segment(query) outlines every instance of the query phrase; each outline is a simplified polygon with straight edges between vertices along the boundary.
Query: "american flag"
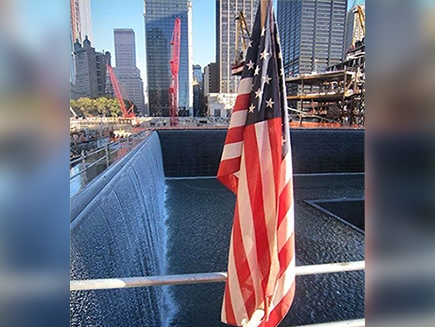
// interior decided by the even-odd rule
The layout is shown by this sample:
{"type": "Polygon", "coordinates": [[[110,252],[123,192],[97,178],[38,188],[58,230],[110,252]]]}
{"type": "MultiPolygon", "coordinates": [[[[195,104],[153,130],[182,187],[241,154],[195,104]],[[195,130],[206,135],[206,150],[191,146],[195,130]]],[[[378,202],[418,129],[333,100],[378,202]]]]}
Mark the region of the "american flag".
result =
{"type": "Polygon", "coordinates": [[[287,104],[284,82],[284,77],[277,25],[275,21],[271,1],[262,12],[260,2],[249,45],[238,93],[225,143],[217,178],[237,196],[228,260],[228,273],[222,307],[222,321],[227,324],[241,326],[276,326],[284,318],[290,307],[294,296],[295,276],[294,226],[292,169],[287,104]]]}

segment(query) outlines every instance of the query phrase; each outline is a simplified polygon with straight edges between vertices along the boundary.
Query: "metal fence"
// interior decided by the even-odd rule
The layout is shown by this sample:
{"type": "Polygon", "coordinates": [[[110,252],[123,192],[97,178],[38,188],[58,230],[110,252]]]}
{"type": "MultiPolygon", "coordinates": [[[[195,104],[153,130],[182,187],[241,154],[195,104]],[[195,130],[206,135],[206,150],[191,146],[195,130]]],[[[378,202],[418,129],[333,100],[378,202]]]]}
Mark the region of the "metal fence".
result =
{"type": "Polygon", "coordinates": [[[136,133],[124,138],[124,137],[116,141],[109,142],[106,144],[89,152],[85,150],[81,150],[81,156],[70,161],[70,167],[81,163],[84,168],[70,176],[70,180],[84,173],[96,165],[101,163],[104,159],[106,168],[111,164],[110,156],[118,151],[123,148],[128,148],[132,149],[150,134],[150,131],[144,129],[143,131],[136,133]]]}
{"type": "MultiPolygon", "coordinates": [[[[74,280],[70,281],[70,291],[75,291],[96,290],[155,286],[168,285],[180,285],[204,283],[226,282],[227,272],[215,272],[213,273],[205,273],[177,275],[155,276],[128,277],[120,278],[99,279],[79,280],[74,280]]],[[[354,261],[356,262],[332,263],[316,265],[302,266],[296,267],[296,276],[331,273],[364,270],[365,268],[365,261],[354,261]]],[[[341,321],[305,326],[318,327],[356,327],[365,326],[365,319],[356,319],[354,320],[341,321]]]]}

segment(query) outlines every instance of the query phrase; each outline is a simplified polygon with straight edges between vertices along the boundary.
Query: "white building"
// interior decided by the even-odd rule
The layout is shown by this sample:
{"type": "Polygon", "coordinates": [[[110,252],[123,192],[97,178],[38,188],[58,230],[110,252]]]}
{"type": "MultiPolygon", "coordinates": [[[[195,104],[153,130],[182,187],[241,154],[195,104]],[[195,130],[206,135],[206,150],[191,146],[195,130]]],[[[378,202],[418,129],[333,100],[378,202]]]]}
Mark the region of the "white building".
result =
{"type": "Polygon", "coordinates": [[[231,117],[232,110],[233,108],[238,94],[234,93],[209,93],[207,96],[207,105],[208,115],[211,117],[217,117],[226,118],[231,117]]]}

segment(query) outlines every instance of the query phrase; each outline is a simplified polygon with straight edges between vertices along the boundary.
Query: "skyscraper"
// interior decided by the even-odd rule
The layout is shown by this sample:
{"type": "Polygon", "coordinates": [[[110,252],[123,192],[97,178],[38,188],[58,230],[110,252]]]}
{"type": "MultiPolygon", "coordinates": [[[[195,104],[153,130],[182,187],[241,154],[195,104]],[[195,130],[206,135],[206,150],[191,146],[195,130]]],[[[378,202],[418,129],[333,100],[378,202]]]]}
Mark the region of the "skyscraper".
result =
{"type": "Polygon", "coordinates": [[[319,72],[327,66],[332,65],[341,61],[343,57],[345,22],[346,18],[347,0],[278,0],[277,18],[281,41],[284,69],[286,75],[292,75],[308,73],[315,71],[319,72]]]}
{"type": "Polygon", "coordinates": [[[114,29],[114,37],[115,53],[115,57],[116,67],[136,67],[136,57],[135,36],[135,32],[131,29],[114,29]]]}
{"type": "Polygon", "coordinates": [[[236,53],[236,26],[237,22],[235,19],[241,10],[242,11],[246,20],[248,30],[251,31],[258,5],[259,0],[216,0],[216,31],[217,35],[216,42],[216,58],[218,67],[219,91],[222,93],[236,93],[237,91],[238,81],[240,77],[231,75],[231,66],[235,59],[236,53]]]}
{"type": "Polygon", "coordinates": [[[70,0],[70,30],[71,52],[71,56],[70,61],[71,65],[70,70],[70,83],[76,83],[76,71],[74,55],[74,43],[78,40],[80,44],[84,42],[86,35],[89,40],[93,40],[92,30],[91,13],[90,0],[70,0]]]}
{"type": "Polygon", "coordinates": [[[192,42],[192,29],[191,2],[187,0],[144,0],[144,11],[146,42],[147,80],[148,84],[149,111],[151,116],[169,115],[169,104],[168,91],[170,84],[171,76],[169,62],[171,55],[171,49],[170,44],[173,32],[175,18],[180,16],[181,22],[180,53],[179,78],[178,82],[179,86],[178,105],[180,110],[188,110],[192,116],[193,98],[193,92],[192,63],[193,59],[192,42]]]}
{"type": "Polygon", "coordinates": [[[71,19],[71,23],[72,37],[74,43],[78,39],[82,43],[87,35],[88,39],[92,41],[93,40],[92,29],[91,11],[90,0],[70,0],[71,19]]]}
{"type": "Polygon", "coordinates": [[[115,74],[121,86],[121,92],[123,93],[123,97],[132,101],[137,107],[142,114],[146,114],[144,100],[144,91],[143,82],[140,75],[140,71],[136,66],[136,58],[135,35],[134,31],[131,29],[114,29],[115,60],[116,66],[114,69],[115,74]]]}

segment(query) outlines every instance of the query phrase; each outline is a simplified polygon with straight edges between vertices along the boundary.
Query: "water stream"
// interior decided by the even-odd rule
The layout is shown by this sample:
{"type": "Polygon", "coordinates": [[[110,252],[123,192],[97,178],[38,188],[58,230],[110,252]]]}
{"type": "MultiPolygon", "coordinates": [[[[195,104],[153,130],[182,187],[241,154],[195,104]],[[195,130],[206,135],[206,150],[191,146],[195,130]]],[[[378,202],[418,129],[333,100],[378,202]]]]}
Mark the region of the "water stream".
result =
{"type": "MultiPolygon", "coordinates": [[[[166,271],[166,248],[167,239],[166,214],[164,206],[165,188],[161,152],[157,135],[149,138],[143,146],[148,148],[144,151],[137,151],[125,166],[121,169],[99,190],[98,182],[91,185],[97,194],[90,194],[90,190],[77,196],[72,202],[73,212],[79,212],[71,224],[71,279],[111,278],[124,277],[165,275],[166,271]],[[80,203],[87,203],[80,212],[80,203]]],[[[70,301],[70,326],[168,326],[174,314],[174,307],[169,287],[149,287],[145,288],[122,289],[95,291],[71,292],[70,301]]]]}

